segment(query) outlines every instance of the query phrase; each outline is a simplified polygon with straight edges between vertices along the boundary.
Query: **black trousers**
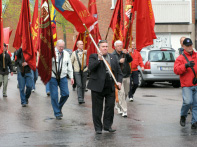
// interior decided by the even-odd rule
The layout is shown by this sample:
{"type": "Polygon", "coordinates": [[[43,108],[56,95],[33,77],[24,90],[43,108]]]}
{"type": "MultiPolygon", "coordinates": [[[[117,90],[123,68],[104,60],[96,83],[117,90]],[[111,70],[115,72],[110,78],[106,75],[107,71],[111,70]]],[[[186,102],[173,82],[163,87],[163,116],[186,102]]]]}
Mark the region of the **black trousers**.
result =
{"type": "Polygon", "coordinates": [[[103,128],[107,129],[111,128],[111,127],[113,123],[114,114],[115,98],[115,92],[108,92],[105,90],[101,91],[103,92],[99,92],[91,91],[92,101],[92,110],[93,122],[95,130],[96,131],[102,131],[103,128]],[[105,98],[105,100],[103,121],[103,125],[101,121],[103,110],[103,103],[105,98]]]}
{"type": "Polygon", "coordinates": [[[139,83],[138,72],[139,71],[132,71],[130,78],[130,85],[129,98],[131,98],[132,96],[132,99],[134,94],[137,88],[139,83]]]}

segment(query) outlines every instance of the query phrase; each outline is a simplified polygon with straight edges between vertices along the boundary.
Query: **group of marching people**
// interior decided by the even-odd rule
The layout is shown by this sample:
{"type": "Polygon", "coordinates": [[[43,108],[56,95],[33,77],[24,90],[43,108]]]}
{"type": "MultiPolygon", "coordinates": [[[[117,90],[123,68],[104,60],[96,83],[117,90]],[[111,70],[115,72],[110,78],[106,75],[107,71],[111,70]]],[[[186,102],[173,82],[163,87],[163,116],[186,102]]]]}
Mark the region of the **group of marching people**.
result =
{"type": "MultiPolygon", "coordinates": [[[[114,110],[114,105],[120,114],[124,117],[127,117],[127,104],[126,100],[128,97],[130,101],[133,101],[133,96],[138,86],[138,64],[143,71],[144,67],[141,56],[139,52],[135,50],[135,45],[132,41],[132,46],[128,49],[123,49],[123,45],[122,41],[118,40],[114,43],[115,50],[112,54],[108,53],[108,44],[106,40],[101,40],[98,45],[100,51],[99,53],[90,55],[88,67],[86,64],[87,51],[83,49],[83,43],[81,40],[77,41],[77,50],[74,51],[71,56],[68,52],[64,50],[65,46],[65,42],[62,40],[58,40],[55,48],[56,60],[54,57],[52,60],[52,73],[51,80],[47,83],[46,87],[48,91],[47,95],[51,95],[51,102],[54,112],[56,119],[62,119],[63,115],[62,108],[69,96],[68,83],[67,77],[69,76],[72,85],[74,82],[74,77],[77,87],[78,103],[81,104],[85,103],[84,95],[86,88],[87,74],[90,74],[89,80],[87,88],[91,90],[92,102],[92,109],[93,119],[95,130],[97,134],[102,134],[102,128],[107,131],[112,132],[116,131],[111,128],[113,122],[114,110]],[[119,101],[115,104],[115,94],[114,82],[111,75],[109,70],[104,63],[102,59],[106,60],[110,67],[113,74],[118,82],[118,97],[119,101]],[[101,121],[103,106],[103,101],[105,97],[104,119],[103,120],[104,124],[102,125],[101,121]],[[60,89],[60,100],[58,97],[58,86],[60,89]],[[61,77],[58,79],[55,77],[61,77]]],[[[22,47],[15,52],[16,58],[18,87],[20,92],[21,102],[22,107],[26,107],[29,101],[28,100],[31,94],[31,92],[35,90],[35,82],[33,77],[34,73],[28,65],[23,56],[22,47]]],[[[7,83],[2,80],[4,76],[9,74],[8,70],[6,73],[2,74],[3,69],[0,69],[0,83],[7,83]]],[[[9,66],[11,74],[13,74],[12,70],[11,59],[6,60],[6,71],[9,66]]],[[[6,95],[6,90],[3,90],[3,95],[6,95]]],[[[0,55],[0,59],[2,62],[2,58],[0,55]]],[[[37,77],[35,74],[35,78],[37,77]]]]}

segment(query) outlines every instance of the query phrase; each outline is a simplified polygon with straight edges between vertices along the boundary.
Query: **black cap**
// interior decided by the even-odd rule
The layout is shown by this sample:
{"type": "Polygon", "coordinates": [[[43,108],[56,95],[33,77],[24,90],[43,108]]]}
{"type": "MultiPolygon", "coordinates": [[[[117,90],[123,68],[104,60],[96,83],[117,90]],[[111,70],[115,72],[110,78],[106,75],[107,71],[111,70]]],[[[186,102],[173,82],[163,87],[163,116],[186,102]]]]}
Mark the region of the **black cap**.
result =
{"type": "Polygon", "coordinates": [[[183,45],[188,46],[192,45],[193,44],[191,39],[189,38],[185,38],[183,42],[183,45]]]}

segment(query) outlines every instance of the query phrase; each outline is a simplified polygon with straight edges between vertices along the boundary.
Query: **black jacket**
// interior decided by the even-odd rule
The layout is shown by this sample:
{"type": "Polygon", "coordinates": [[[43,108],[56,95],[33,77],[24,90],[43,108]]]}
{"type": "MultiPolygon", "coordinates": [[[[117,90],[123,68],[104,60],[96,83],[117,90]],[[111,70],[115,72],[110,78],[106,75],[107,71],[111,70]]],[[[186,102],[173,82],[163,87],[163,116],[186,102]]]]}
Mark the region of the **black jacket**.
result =
{"type": "Polygon", "coordinates": [[[8,66],[10,70],[10,72],[13,72],[13,68],[10,56],[6,51],[5,53],[5,69],[3,69],[3,54],[4,53],[0,54],[0,74],[3,75],[8,75],[9,73],[8,66]]]}
{"type": "Polygon", "coordinates": [[[16,60],[17,64],[16,62],[17,68],[17,72],[30,73],[31,71],[31,69],[27,64],[23,69],[22,64],[24,61],[25,63],[25,60],[23,56],[22,48],[20,48],[16,51],[17,61],[16,60]]]}
{"type": "Polygon", "coordinates": [[[121,52],[121,54],[118,54],[116,50],[113,51],[115,52],[111,53],[116,56],[122,71],[124,79],[125,78],[126,78],[130,76],[130,73],[131,71],[129,63],[132,61],[133,61],[133,60],[130,54],[126,53],[128,54],[124,54],[125,53],[121,52]],[[124,55],[125,61],[124,63],[120,63],[120,59],[123,58],[123,54],[124,55]]]}
{"type": "MultiPolygon", "coordinates": [[[[98,60],[98,54],[91,54],[89,58],[89,63],[88,67],[90,71],[90,77],[89,82],[87,86],[87,88],[93,91],[100,92],[102,92],[105,84],[106,74],[106,70],[104,62],[102,60],[98,60]]],[[[117,60],[115,56],[111,54],[108,55],[110,55],[110,59],[111,67],[113,73],[117,81],[118,82],[122,83],[122,73],[119,65],[117,60]]],[[[115,91],[114,82],[113,80],[112,85],[112,91],[115,91]]]]}

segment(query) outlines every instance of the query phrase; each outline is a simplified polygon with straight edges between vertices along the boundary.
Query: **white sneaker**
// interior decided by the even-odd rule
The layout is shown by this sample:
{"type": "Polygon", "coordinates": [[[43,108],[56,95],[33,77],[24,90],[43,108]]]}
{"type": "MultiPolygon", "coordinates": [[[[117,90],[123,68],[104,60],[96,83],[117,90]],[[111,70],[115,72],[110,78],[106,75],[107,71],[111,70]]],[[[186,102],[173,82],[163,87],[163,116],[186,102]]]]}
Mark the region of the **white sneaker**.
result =
{"type": "Polygon", "coordinates": [[[123,112],[122,115],[122,117],[127,117],[127,112],[123,112]]]}
{"type": "Polygon", "coordinates": [[[35,89],[32,89],[32,92],[35,92],[35,89]]]}
{"type": "Polygon", "coordinates": [[[130,102],[133,102],[133,98],[131,96],[129,99],[130,102]]]}
{"type": "Polygon", "coordinates": [[[117,108],[118,114],[122,114],[124,112],[119,108],[117,108]]]}

